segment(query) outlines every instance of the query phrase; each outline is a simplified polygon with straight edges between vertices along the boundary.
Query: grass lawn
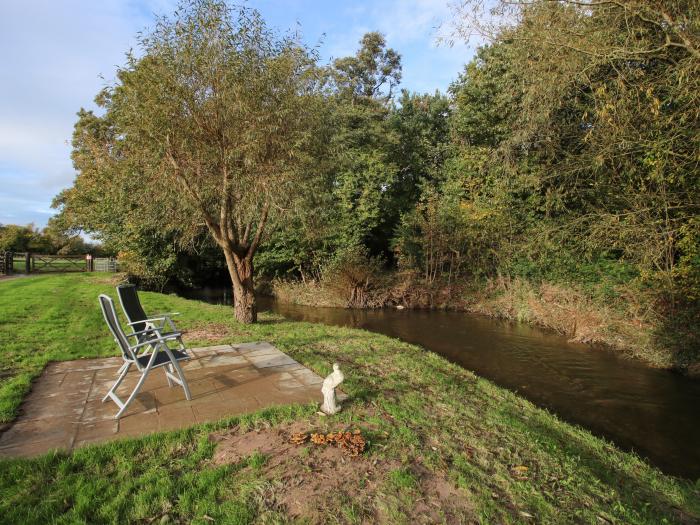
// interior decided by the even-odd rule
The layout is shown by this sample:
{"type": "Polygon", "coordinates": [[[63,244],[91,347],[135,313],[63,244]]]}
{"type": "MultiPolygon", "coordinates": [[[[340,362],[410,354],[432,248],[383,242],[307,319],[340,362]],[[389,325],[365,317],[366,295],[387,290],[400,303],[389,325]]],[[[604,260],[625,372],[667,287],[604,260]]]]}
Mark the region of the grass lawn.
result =
{"type": "MultiPolygon", "coordinates": [[[[31,460],[0,460],[0,523],[376,523],[649,523],[697,523],[700,518],[700,486],[664,475],[646,463],[579,428],[563,422],[525,400],[427,351],[388,337],[359,330],[292,322],[264,313],[258,325],[242,326],[233,321],[231,309],[154,293],[141,294],[147,312],[180,311],[179,325],[193,334],[185,340],[194,346],[209,332],[222,343],[267,340],[323,376],[337,360],[346,375],[344,390],[351,396],[338,416],[322,418],[311,405],[284,407],[189,429],[88,447],[71,454],[56,452],[31,460]],[[291,429],[313,431],[360,429],[369,439],[369,449],[358,459],[329,456],[325,450],[312,445],[301,446],[296,455],[284,456],[268,446],[291,429]],[[256,437],[268,443],[267,449],[246,448],[256,437]]],[[[114,355],[118,352],[104,325],[96,299],[99,292],[115,295],[113,285],[105,275],[68,274],[31,277],[0,282],[0,421],[11,421],[33,380],[48,361],[114,355]]]]}

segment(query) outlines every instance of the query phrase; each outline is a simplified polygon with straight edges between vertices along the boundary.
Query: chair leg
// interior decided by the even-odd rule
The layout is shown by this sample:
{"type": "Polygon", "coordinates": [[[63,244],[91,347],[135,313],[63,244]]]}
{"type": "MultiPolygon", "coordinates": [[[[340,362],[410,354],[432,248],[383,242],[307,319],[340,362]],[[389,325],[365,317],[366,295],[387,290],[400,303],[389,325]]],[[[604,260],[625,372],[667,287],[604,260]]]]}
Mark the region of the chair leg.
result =
{"type": "Polygon", "coordinates": [[[183,372],[178,362],[174,357],[170,349],[167,345],[163,345],[162,350],[166,352],[172,365],[167,365],[174,367],[177,373],[179,380],[174,377],[172,379],[180,384],[184,389],[187,400],[191,400],[191,394],[186,380],[183,372]]]}
{"type": "Polygon", "coordinates": [[[172,365],[176,370],[181,382],[181,386],[183,387],[187,400],[191,400],[191,394],[186,380],[183,372],[177,360],[173,359],[171,354],[172,365]]]}
{"type": "Polygon", "coordinates": [[[119,370],[119,375],[117,380],[102,400],[103,403],[112,396],[123,380],[126,376],[129,370],[132,363],[126,361],[119,370]]]}
{"type": "Polygon", "coordinates": [[[140,390],[150,370],[150,362],[148,367],[142,371],[142,375],[131,394],[127,400],[120,409],[116,415],[114,419],[119,419],[122,413],[126,410],[128,406],[133,400],[136,396],[140,390]]]}

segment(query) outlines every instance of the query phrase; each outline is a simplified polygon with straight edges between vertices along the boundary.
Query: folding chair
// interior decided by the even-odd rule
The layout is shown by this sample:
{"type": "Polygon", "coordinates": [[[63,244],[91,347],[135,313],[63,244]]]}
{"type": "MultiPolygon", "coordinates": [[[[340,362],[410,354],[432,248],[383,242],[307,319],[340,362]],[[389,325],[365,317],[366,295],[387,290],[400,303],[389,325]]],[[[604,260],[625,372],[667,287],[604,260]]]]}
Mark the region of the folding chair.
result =
{"type": "Polygon", "coordinates": [[[148,327],[142,330],[136,330],[127,335],[120,326],[113,301],[109,296],[101,294],[98,299],[106,322],[116,342],[121,349],[124,363],[119,370],[117,380],[102,400],[102,403],[111,398],[120,408],[114,419],[119,419],[138,393],[143,385],[149,372],[153,369],[163,367],[169,386],[173,386],[173,382],[179,384],[184,390],[186,399],[191,401],[191,394],[179,362],[190,358],[183,343],[180,333],[176,331],[165,333],[154,327],[148,327]],[[125,402],[118,397],[115,392],[127,374],[133,364],[141,374],[133,391],[125,402]],[[172,342],[177,342],[179,348],[173,349],[168,346],[172,342]],[[134,344],[129,343],[130,338],[135,340],[134,344]],[[144,351],[150,348],[150,352],[144,351]]]}

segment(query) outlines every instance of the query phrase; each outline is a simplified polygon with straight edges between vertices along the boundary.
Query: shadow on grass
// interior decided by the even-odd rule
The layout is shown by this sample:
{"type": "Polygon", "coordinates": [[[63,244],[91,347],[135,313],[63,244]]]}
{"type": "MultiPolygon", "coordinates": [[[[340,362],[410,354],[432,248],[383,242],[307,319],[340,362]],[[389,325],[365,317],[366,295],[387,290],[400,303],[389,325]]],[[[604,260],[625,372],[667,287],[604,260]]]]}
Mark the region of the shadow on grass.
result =
{"type": "Polygon", "coordinates": [[[272,325],[278,325],[289,322],[288,320],[280,317],[281,318],[264,318],[262,319],[258,318],[257,323],[257,324],[265,326],[272,325]]]}

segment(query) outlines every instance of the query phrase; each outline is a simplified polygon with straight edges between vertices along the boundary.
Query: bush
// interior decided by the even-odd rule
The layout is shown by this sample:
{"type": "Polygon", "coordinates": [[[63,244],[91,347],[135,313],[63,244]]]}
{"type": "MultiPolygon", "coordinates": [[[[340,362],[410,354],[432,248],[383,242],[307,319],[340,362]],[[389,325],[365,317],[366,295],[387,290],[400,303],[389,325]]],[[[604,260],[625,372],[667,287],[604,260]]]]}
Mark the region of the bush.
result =
{"type": "Polygon", "coordinates": [[[323,284],[341,298],[347,307],[352,308],[378,307],[384,305],[385,301],[383,297],[382,288],[384,262],[382,258],[370,256],[366,247],[359,245],[354,245],[337,251],[334,257],[323,271],[323,284]]]}
{"type": "Polygon", "coordinates": [[[442,194],[432,190],[428,190],[419,204],[412,210],[403,216],[393,240],[393,247],[400,269],[421,272],[427,284],[445,281],[449,284],[463,277],[477,277],[494,273],[501,235],[498,230],[501,217],[497,211],[477,201],[461,198],[459,190],[448,186],[442,194]]]}

